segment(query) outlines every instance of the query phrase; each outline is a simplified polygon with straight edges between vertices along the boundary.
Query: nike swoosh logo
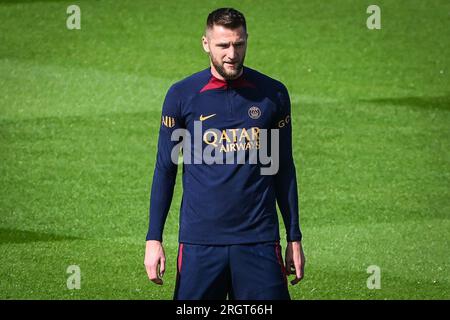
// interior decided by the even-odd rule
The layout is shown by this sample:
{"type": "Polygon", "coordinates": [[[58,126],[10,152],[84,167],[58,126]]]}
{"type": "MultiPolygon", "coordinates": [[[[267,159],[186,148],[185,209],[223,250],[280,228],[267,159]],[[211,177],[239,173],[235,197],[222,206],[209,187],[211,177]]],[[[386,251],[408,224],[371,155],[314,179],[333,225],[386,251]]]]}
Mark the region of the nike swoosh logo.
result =
{"type": "Polygon", "coordinates": [[[200,115],[200,121],[204,121],[216,115],[217,114],[211,114],[213,115],[206,116],[200,115]]]}

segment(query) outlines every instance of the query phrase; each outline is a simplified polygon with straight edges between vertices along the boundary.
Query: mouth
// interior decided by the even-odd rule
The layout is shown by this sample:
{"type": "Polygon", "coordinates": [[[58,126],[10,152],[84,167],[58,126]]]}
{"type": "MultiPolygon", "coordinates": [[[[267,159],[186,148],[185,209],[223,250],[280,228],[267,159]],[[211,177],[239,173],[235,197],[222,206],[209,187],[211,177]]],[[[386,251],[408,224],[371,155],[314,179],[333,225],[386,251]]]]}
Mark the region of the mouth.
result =
{"type": "Polygon", "coordinates": [[[234,68],[236,67],[238,63],[236,62],[224,62],[224,66],[228,66],[229,67],[234,68]]]}

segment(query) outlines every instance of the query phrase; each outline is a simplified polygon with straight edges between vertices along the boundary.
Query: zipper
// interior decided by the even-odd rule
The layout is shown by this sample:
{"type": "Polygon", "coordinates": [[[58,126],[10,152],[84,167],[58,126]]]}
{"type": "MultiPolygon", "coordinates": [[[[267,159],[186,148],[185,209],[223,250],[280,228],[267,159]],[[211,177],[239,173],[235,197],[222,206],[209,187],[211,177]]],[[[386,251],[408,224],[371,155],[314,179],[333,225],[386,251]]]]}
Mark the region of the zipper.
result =
{"type": "Polygon", "coordinates": [[[226,94],[227,98],[227,106],[229,110],[229,118],[231,119],[233,117],[232,104],[232,100],[230,96],[231,94],[230,86],[228,80],[227,82],[226,94]]]}

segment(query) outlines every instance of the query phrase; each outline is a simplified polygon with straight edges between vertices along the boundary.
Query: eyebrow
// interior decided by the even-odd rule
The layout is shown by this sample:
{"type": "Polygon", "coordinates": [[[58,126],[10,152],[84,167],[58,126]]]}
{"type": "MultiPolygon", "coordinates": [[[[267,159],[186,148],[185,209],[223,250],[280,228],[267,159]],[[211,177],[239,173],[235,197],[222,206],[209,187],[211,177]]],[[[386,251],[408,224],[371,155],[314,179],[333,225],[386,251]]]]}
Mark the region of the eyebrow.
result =
{"type": "MultiPolygon", "coordinates": [[[[233,45],[241,45],[245,43],[245,40],[243,39],[241,40],[239,40],[233,43],[233,45]]],[[[215,45],[217,46],[227,46],[231,43],[229,42],[220,42],[215,45]]]]}

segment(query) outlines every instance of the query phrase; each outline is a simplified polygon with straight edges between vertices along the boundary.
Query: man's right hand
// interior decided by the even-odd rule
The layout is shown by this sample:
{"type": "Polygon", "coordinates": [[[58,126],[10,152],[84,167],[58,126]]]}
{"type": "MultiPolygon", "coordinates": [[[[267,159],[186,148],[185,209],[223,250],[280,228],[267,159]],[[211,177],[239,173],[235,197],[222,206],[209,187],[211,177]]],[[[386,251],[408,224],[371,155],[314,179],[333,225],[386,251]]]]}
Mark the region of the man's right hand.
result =
{"type": "Polygon", "coordinates": [[[144,263],[149,279],[153,282],[159,285],[163,284],[162,278],[164,274],[165,270],[165,256],[163,247],[161,242],[156,240],[147,240],[146,243],[146,247],[145,254],[144,263]]]}

